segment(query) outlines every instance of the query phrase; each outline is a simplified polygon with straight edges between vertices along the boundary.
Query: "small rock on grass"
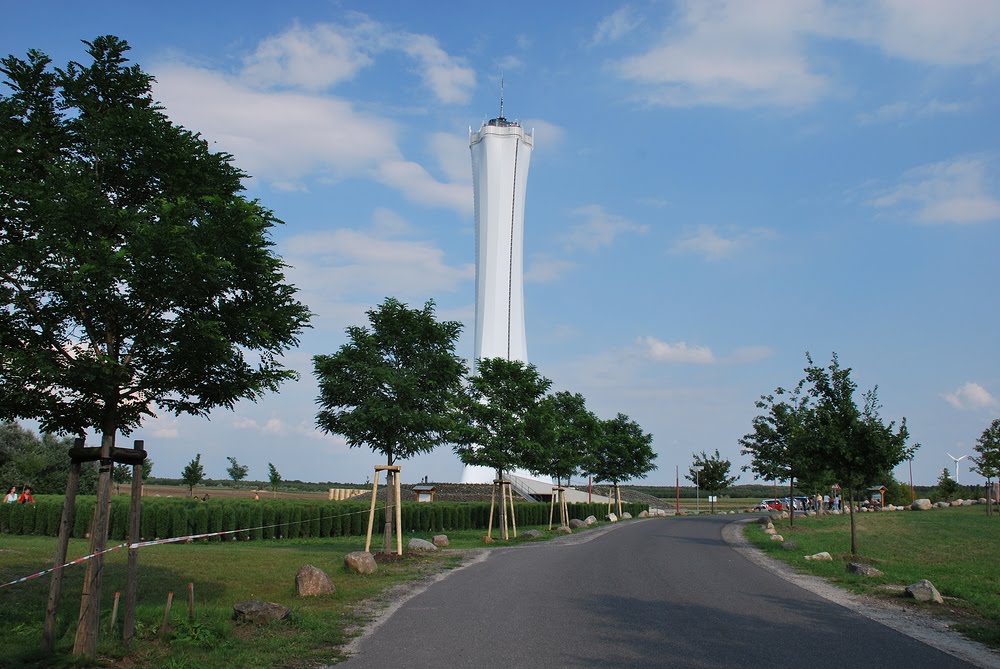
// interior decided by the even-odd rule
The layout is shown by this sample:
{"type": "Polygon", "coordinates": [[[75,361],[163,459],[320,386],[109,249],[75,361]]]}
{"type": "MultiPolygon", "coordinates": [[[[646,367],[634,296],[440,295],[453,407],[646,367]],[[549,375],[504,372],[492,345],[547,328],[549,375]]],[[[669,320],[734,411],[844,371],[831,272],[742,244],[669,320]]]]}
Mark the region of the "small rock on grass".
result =
{"type": "Polygon", "coordinates": [[[905,590],[906,595],[918,601],[925,602],[931,602],[939,604],[943,604],[943,599],[936,587],[928,579],[923,579],[915,583],[907,586],[905,590]]]}
{"type": "Polygon", "coordinates": [[[817,553],[812,555],[804,556],[806,560],[815,561],[829,561],[833,559],[831,553],[824,551],[817,553]]]}
{"type": "Polygon", "coordinates": [[[291,609],[280,604],[256,600],[251,600],[235,604],[233,618],[238,622],[265,624],[274,621],[280,621],[288,619],[291,613],[291,609]]]}
{"type": "Polygon", "coordinates": [[[411,551],[434,551],[438,550],[434,543],[418,538],[411,538],[407,544],[407,549],[411,551]]]}
{"type": "Polygon", "coordinates": [[[335,589],[333,582],[327,573],[320,569],[312,565],[307,564],[300,568],[295,580],[297,594],[300,596],[316,596],[334,593],[335,589]]]}
{"type": "Polygon", "coordinates": [[[377,571],[377,564],[372,554],[364,551],[354,551],[345,556],[344,561],[347,568],[359,574],[370,574],[377,571]]]}
{"type": "Polygon", "coordinates": [[[859,563],[852,563],[847,564],[847,571],[869,577],[879,577],[884,576],[884,573],[880,570],[870,565],[859,563]]]}

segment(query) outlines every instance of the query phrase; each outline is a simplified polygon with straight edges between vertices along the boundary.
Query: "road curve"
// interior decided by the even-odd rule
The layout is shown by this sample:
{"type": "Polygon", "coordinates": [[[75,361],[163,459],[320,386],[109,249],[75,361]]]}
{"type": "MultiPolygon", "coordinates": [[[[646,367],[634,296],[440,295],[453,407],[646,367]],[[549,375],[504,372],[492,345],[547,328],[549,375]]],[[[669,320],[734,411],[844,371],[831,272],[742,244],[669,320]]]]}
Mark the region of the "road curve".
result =
{"type": "Polygon", "coordinates": [[[721,534],[731,515],[643,520],[621,524],[610,531],[492,551],[487,558],[446,576],[400,606],[370,634],[353,646],[357,654],[337,667],[590,667],[603,669],[631,667],[714,667],[830,669],[856,666],[946,669],[975,666],[884,626],[787,581],[743,556],[724,541],[721,534]]]}

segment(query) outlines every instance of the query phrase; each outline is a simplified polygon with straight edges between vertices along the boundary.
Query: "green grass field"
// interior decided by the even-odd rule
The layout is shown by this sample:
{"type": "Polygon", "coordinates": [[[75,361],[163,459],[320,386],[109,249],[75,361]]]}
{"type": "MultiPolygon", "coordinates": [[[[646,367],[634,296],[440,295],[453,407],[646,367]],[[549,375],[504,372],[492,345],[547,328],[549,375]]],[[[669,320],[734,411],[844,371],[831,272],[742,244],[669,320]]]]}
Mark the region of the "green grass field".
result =
{"type": "MultiPolygon", "coordinates": [[[[135,652],[126,658],[109,625],[114,592],[124,590],[126,551],[107,553],[103,597],[100,654],[102,665],[133,668],[152,667],[170,669],[196,668],[309,666],[337,660],[351,628],[362,622],[352,610],[362,601],[375,598],[394,585],[459,565],[463,557],[456,551],[406,555],[401,559],[382,560],[375,575],[362,576],[345,571],[342,558],[349,552],[363,549],[363,537],[241,542],[209,542],[152,546],[140,550],[140,587],[135,652]],[[267,627],[238,626],[231,620],[233,603],[253,598],[289,605],[293,611],[291,622],[267,627]],[[334,595],[304,599],[295,594],[295,574],[304,564],[311,564],[329,573],[337,588],[334,595]],[[174,593],[170,634],[160,635],[168,591],[174,593]],[[195,584],[195,620],[188,621],[187,583],[195,584]]],[[[78,612],[84,567],[80,565],[66,568],[56,657],[40,655],[41,633],[50,579],[45,577],[0,589],[0,607],[4,621],[0,628],[0,667],[37,668],[83,666],[69,657],[78,612]]],[[[52,537],[1,535],[0,540],[0,582],[4,583],[49,567],[56,543],[52,537]]],[[[452,548],[484,547],[482,529],[448,533],[452,548]]],[[[69,558],[87,554],[90,545],[83,540],[71,540],[69,558]]],[[[522,542],[522,538],[493,544],[499,546],[522,542]]],[[[431,539],[430,533],[405,536],[404,543],[412,536],[431,539]]],[[[381,547],[381,536],[373,540],[373,551],[381,547]]]]}
{"type": "Polygon", "coordinates": [[[902,599],[901,587],[923,579],[931,580],[945,599],[944,607],[924,606],[927,610],[946,613],[960,621],[958,629],[970,637],[1000,649],[1000,515],[987,516],[983,505],[916,512],[905,511],[861,514],[856,517],[859,559],[850,556],[850,517],[833,515],[810,517],[796,515],[794,527],[788,527],[788,520],[775,521],[775,528],[786,540],[786,544],[771,541],[760,525],[752,524],[746,528],[747,537],[754,545],[801,571],[821,576],[855,592],[902,599]],[[847,573],[846,562],[864,561],[885,573],[884,577],[872,578],[847,573]],[[830,552],[835,561],[806,561],[804,557],[822,551],[830,552]]]}

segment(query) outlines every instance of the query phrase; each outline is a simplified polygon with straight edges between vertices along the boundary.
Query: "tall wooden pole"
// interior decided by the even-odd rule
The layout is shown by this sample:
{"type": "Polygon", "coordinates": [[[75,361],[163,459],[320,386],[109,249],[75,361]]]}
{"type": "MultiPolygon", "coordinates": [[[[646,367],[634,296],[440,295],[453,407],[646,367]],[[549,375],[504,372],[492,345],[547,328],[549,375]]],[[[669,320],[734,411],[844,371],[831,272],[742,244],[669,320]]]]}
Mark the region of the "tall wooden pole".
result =
{"type": "MultiPolygon", "coordinates": [[[[69,537],[72,529],[75,512],[75,502],[81,470],[81,462],[73,461],[69,475],[62,511],[54,563],[57,567],[66,563],[69,537]]],[[[43,630],[43,647],[46,653],[52,653],[54,649],[56,629],[56,620],[61,593],[63,569],[57,569],[51,576],[49,593],[43,630]]],[[[84,440],[77,437],[75,444],[77,448],[83,448],[84,440]]]]}
{"type": "Polygon", "coordinates": [[[81,598],[81,604],[73,650],[73,654],[89,658],[95,658],[98,640],[104,559],[103,552],[106,547],[109,529],[109,510],[111,498],[111,475],[112,463],[111,456],[116,434],[111,431],[105,431],[102,437],[97,484],[97,500],[94,511],[94,519],[91,537],[91,553],[96,555],[87,564],[81,598]]]}
{"type": "MultiPolygon", "coordinates": [[[[124,647],[128,650],[134,637],[135,623],[135,611],[137,603],[138,577],[138,548],[134,546],[141,540],[140,533],[142,480],[143,468],[142,463],[133,465],[132,472],[129,531],[129,544],[127,566],[124,613],[122,638],[124,647]]],[[[133,446],[135,450],[139,451],[143,450],[144,441],[135,439],[133,446]]]]}
{"type": "Polygon", "coordinates": [[[513,537],[517,538],[516,514],[515,512],[514,501],[511,482],[507,480],[508,496],[510,503],[510,513],[511,525],[513,532],[513,537]]]}
{"type": "Polygon", "coordinates": [[[365,552],[370,552],[373,529],[374,516],[380,468],[376,467],[374,472],[374,476],[370,509],[366,537],[365,552]]]}
{"type": "Polygon", "coordinates": [[[402,545],[401,520],[401,473],[399,469],[397,469],[395,477],[396,519],[396,531],[397,555],[403,556],[402,545]]]}

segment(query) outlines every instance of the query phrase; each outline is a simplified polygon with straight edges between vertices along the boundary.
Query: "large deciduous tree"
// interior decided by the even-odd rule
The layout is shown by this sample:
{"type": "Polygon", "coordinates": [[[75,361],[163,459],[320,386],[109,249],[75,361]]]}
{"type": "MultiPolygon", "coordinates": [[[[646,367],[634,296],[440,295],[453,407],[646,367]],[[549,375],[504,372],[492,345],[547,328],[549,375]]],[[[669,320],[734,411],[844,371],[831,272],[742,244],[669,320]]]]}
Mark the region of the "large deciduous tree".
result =
{"type": "MultiPolygon", "coordinates": [[[[228,154],[213,152],[202,137],[172,123],[151,97],[151,77],[126,59],[128,43],[111,35],[86,43],[91,62],[53,70],[49,57],[33,49],[26,58],[4,57],[1,69],[11,93],[0,95],[0,296],[5,308],[0,324],[0,419],[37,418],[43,431],[82,435],[90,428],[101,435],[101,457],[107,462],[117,433],[129,434],[159,407],[175,414],[205,415],[217,407],[232,407],[239,399],[256,399],[296,374],[281,365],[280,355],[295,344],[310,315],[285,280],[282,261],[274,253],[269,230],[279,222],[271,211],[241,195],[244,176],[228,154]]],[[[106,544],[111,479],[109,466],[101,468],[91,550],[99,555],[88,562],[74,653],[95,655],[103,561],[99,554],[106,544]]]]}
{"type": "Polygon", "coordinates": [[[974,448],[976,455],[971,458],[974,464],[974,470],[987,479],[987,513],[992,516],[992,508],[996,495],[993,483],[1000,475],[1000,417],[991,423],[978,438],[974,448]]]}
{"type": "MultiPolygon", "coordinates": [[[[858,407],[855,399],[856,385],[850,376],[851,369],[840,366],[838,356],[834,353],[828,367],[817,366],[808,354],[805,382],[814,403],[807,417],[808,438],[814,446],[818,458],[848,492],[848,499],[854,501],[855,492],[877,483],[891,472],[895,466],[913,455],[917,446],[906,446],[909,435],[904,417],[898,427],[893,420],[885,424],[879,413],[881,408],[876,387],[862,394],[862,406],[858,407]]],[[[851,554],[858,554],[855,515],[851,512],[851,554]]]]}
{"type": "Polygon", "coordinates": [[[544,419],[542,415],[542,401],[551,384],[550,380],[540,375],[534,365],[520,361],[494,357],[479,360],[476,374],[469,378],[466,392],[462,399],[463,428],[454,449],[464,464],[494,469],[499,480],[515,469],[524,468],[537,461],[542,447],[544,419]]]}
{"type": "Polygon", "coordinates": [[[601,481],[612,484],[615,490],[615,498],[618,502],[617,511],[621,514],[619,484],[624,481],[642,477],[647,473],[656,469],[654,462],[656,454],[652,447],[652,434],[644,432],[639,424],[624,414],[618,413],[615,418],[601,421],[596,438],[592,442],[584,457],[583,470],[597,481],[601,481]]]}
{"type": "MultiPolygon", "coordinates": [[[[343,435],[350,447],[368,446],[384,455],[388,467],[451,440],[457,427],[457,407],[466,368],[465,363],[455,354],[455,344],[462,328],[457,321],[437,321],[433,301],[428,301],[422,309],[413,309],[393,298],[387,298],[380,307],[368,311],[369,327],[355,326],[347,328],[348,341],[335,354],[314,356],[314,364],[319,386],[317,425],[326,432],[343,435]]],[[[393,515],[387,510],[393,507],[394,485],[386,485],[386,552],[391,542],[393,515]]],[[[396,474],[390,470],[389,483],[396,474]]]]}
{"type": "Polygon", "coordinates": [[[692,467],[686,476],[692,483],[696,483],[706,491],[718,494],[729,487],[738,480],[739,475],[729,476],[731,462],[727,459],[722,458],[717,448],[713,455],[709,456],[705,451],[693,454],[693,460],[692,467]],[[702,469],[696,472],[693,467],[701,467],[702,469]]]}
{"type": "Polygon", "coordinates": [[[571,483],[571,477],[577,474],[583,462],[584,455],[597,434],[600,420],[586,408],[586,399],[580,394],[561,391],[545,397],[541,402],[540,413],[539,450],[529,452],[525,468],[530,472],[551,477],[560,485],[571,483]]]}

